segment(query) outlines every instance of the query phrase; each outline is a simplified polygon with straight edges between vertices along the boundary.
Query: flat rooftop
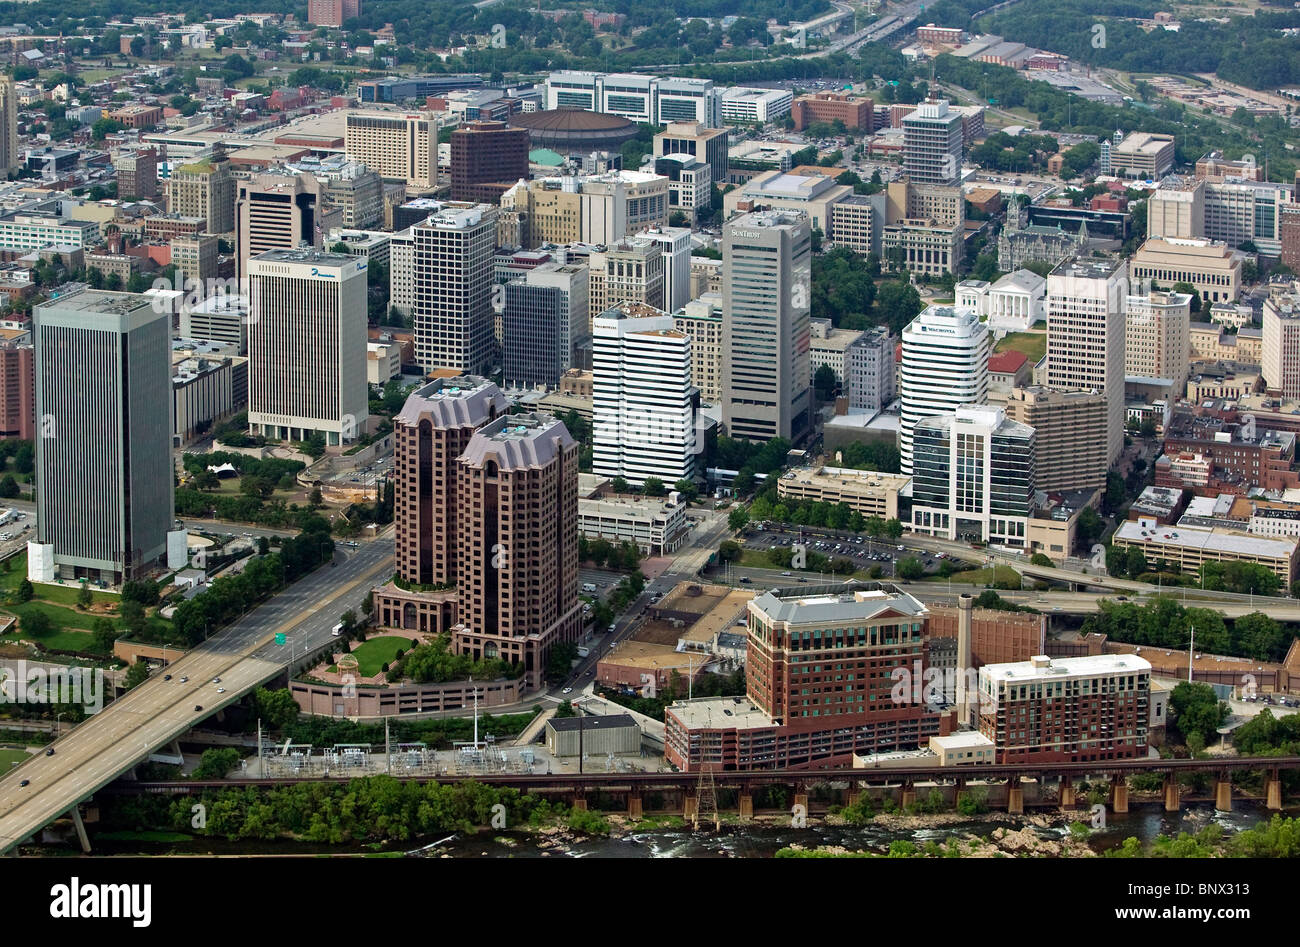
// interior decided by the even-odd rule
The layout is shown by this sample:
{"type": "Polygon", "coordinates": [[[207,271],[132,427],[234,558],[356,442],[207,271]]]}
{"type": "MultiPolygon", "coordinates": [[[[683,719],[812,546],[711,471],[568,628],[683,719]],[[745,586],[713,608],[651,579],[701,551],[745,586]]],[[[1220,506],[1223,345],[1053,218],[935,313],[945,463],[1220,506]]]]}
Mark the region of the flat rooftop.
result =
{"type": "Polygon", "coordinates": [[[553,716],[546,724],[557,732],[593,732],[605,730],[639,727],[634,718],[628,714],[608,714],[588,716],[583,715],[562,718],[553,716]]]}
{"type": "Polygon", "coordinates": [[[769,716],[761,710],[747,697],[722,697],[718,698],[701,698],[675,702],[668,707],[668,711],[678,718],[689,730],[704,729],[744,729],[773,728],[777,726],[769,716]]]}
{"type": "Polygon", "coordinates": [[[891,590],[884,586],[873,588],[854,587],[843,585],[811,586],[804,589],[790,588],[769,590],[756,598],[751,607],[765,613],[771,620],[799,624],[837,623],[855,621],[867,621],[889,612],[920,618],[927,614],[925,606],[909,594],[891,590]]]}
{"type": "Polygon", "coordinates": [[[1250,536],[1197,527],[1167,526],[1147,527],[1136,521],[1126,521],[1116,530],[1115,537],[1128,541],[1180,548],[1191,548],[1235,556],[1279,559],[1293,557],[1296,547],[1296,542],[1250,536]]]}
{"type": "Polygon", "coordinates": [[[980,671],[981,677],[987,676],[994,681],[1018,681],[1077,679],[1127,673],[1149,672],[1152,664],[1136,655],[1118,654],[1103,654],[1065,658],[1047,658],[1043,656],[1027,661],[984,665],[980,671]]]}

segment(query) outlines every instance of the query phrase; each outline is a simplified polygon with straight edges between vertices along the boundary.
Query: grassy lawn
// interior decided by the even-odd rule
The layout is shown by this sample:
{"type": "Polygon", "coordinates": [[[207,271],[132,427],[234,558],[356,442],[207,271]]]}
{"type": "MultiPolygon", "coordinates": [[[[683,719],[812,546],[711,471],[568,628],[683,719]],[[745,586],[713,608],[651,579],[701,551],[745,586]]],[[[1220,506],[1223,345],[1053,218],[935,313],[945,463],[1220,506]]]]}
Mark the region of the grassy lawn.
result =
{"type": "Polygon", "coordinates": [[[380,673],[383,664],[394,662],[398,650],[410,650],[412,646],[409,638],[397,636],[388,636],[377,638],[372,638],[360,644],[352,653],[358,659],[358,671],[361,676],[369,677],[380,673]]]}
{"type": "MultiPolygon", "coordinates": [[[[81,587],[69,584],[63,585],[41,583],[33,585],[37,599],[63,605],[76,606],[81,587]]],[[[115,605],[121,600],[119,595],[92,589],[92,599],[94,603],[99,604],[105,603],[115,605]]]]}
{"type": "MultiPolygon", "coordinates": [[[[1020,583],[1020,575],[1010,566],[1000,565],[996,567],[996,573],[987,567],[952,573],[951,579],[955,583],[986,585],[991,582],[999,581],[1015,583],[1020,583]]],[[[926,581],[945,582],[949,580],[936,574],[925,576],[926,581]]]]}
{"type": "Polygon", "coordinates": [[[1016,351],[1021,352],[1026,355],[1031,365],[1041,360],[1045,354],[1047,345],[1047,338],[1046,333],[1009,333],[995,345],[995,352],[1016,351]]]}
{"type": "Polygon", "coordinates": [[[97,617],[113,617],[111,616],[99,616],[52,604],[38,600],[33,600],[28,602],[9,606],[5,609],[18,616],[21,624],[22,619],[35,612],[42,612],[50,618],[55,630],[78,629],[88,632],[93,628],[93,623],[97,617]]]}
{"type": "Polygon", "coordinates": [[[0,775],[8,772],[14,763],[22,762],[30,756],[24,749],[0,748],[0,775]]]}

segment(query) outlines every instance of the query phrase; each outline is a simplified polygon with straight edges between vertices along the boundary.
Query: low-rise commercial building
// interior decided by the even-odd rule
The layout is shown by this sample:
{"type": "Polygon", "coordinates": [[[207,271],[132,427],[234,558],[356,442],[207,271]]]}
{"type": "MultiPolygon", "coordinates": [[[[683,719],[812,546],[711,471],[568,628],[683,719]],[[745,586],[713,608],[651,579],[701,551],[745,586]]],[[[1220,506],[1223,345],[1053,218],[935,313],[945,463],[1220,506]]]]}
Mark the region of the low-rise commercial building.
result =
{"type": "Polygon", "coordinates": [[[864,517],[878,517],[885,520],[899,518],[899,494],[912,480],[908,476],[832,466],[821,466],[814,468],[798,468],[782,473],[777,482],[778,496],[800,502],[845,503],[864,517]]]}
{"type": "Polygon", "coordinates": [[[589,539],[605,539],[617,545],[623,542],[633,542],[644,556],[662,556],[675,552],[683,543],[689,530],[686,514],[687,503],[666,498],[620,496],[578,498],[578,532],[589,539]]]}
{"type": "Polygon", "coordinates": [[[1186,572],[1196,573],[1205,562],[1247,562],[1264,566],[1274,573],[1286,588],[1296,576],[1297,543],[1288,539],[1269,539],[1216,529],[1209,529],[1187,526],[1162,526],[1154,519],[1140,518],[1121,524],[1112,537],[1112,544],[1118,547],[1139,549],[1149,563],[1161,560],[1186,572]]]}

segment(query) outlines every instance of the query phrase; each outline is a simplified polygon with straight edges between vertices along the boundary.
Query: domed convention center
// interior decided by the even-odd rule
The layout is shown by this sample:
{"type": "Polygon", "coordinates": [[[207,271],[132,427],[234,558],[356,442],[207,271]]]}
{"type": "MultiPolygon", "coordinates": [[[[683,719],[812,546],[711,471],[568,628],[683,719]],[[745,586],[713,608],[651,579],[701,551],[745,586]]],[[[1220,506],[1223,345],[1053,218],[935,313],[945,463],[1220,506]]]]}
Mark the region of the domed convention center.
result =
{"type": "Polygon", "coordinates": [[[574,109],[556,109],[511,115],[510,122],[511,126],[527,128],[533,146],[550,148],[564,155],[589,151],[617,151],[623,143],[635,137],[637,132],[636,125],[630,121],[617,115],[574,109]]]}

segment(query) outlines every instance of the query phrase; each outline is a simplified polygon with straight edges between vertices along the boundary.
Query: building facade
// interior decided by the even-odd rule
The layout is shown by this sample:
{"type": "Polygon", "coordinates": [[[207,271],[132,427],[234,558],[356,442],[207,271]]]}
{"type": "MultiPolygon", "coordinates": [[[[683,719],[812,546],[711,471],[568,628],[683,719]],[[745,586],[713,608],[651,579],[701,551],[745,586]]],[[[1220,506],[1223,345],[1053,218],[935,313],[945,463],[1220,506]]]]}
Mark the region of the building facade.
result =
{"type": "Polygon", "coordinates": [[[249,430],[271,437],[299,441],[320,433],[328,446],[338,447],[352,442],[365,433],[368,416],[368,389],[366,379],[367,305],[366,261],[346,255],[307,250],[271,250],[248,261],[250,318],[247,330],[249,366],[249,430]]]}
{"type": "Polygon", "coordinates": [[[138,294],[81,290],[34,309],[36,408],[42,435],[36,438],[37,541],[29,545],[29,578],[42,581],[83,578],[114,584],[143,577],[167,555],[167,537],[173,526],[173,486],[169,316],[138,294]]]}

